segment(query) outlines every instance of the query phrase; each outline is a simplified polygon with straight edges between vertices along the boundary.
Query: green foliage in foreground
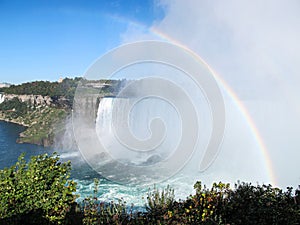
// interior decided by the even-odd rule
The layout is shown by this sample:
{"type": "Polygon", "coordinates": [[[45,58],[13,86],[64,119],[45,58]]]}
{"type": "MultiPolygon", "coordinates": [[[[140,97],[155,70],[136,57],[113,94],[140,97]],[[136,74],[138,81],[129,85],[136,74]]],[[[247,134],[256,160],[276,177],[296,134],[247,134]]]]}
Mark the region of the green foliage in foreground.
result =
{"type": "Polygon", "coordinates": [[[224,225],[250,225],[254,224],[267,225],[300,225],[300,190],[293,191],[290,187],[286,191],[267,185],[253,185],[246,183],[237,183],[234,189],[230,188],[229,184],[214,183],[210,189],[198,182],[194,185],[195,194],[189,196],[184,200],[176,201],[174,197],[174,191],[169,187],[160,191],[156,188],[148,193],[145,209],[141,211],[128,206],[122,199],[117,202],[102,202],[97,199],[98,186],[99,182],[95,179],[94,195],[78,203],[73,202],[77,198],[74,194],[76,184],[69,179],[70,169],[70,163],[60,163],[57,154],[51,156],[43,155],[32,157],[30,162],[26,163],[22,154],[15,166],[0,171],[0,224],[63,224],[67,225],[126,224],[198,224],[213,225],[217,224],[224,225]]]}
{"type": "Polygon", "coordinates": [[[30,162],[26,163],[23,155],[20,156],[17,163],[13,166],[0,171],[0,217],[2,220],[3,224],[24,224],[25,221],[30,221],[30,223],[42,224],[49,221],[58,223],[62,223],[70,206],[75,200],[73,193],[76,189],[76,183],[69,180],[71,167],[70,162],[60,164],[58,156],[55,154],[51,156],[43,155],[35,156],[31,158],[30,162]]]}
{"type": "Polygon", "coordinates": [[[240,183],[236,184],[235,189],[230,189],[229,184],[218,183],[214,183],[209,190],[206,186],[202,186],[201,182],[197,182],[194,186],[196,193],[190,196],[184,201],[175,202],[171,205],[165,205],[165,207],[161,207],[159,212],[156,207],[151,207],[149,211],[151,215],[151,224],[196,224],[249,225],[255,224],[264,225],[281,225],[285,224],[292,225],[296,225],[300,224],[300,191],[296,190],[294,196],[292,193],[292,188],[288,188],[285,192],[277,188],[272,188],[271,185],[254,186],[246,183],[240,183]],[[160,221],[156,223],[154,221],[160,221]]]}

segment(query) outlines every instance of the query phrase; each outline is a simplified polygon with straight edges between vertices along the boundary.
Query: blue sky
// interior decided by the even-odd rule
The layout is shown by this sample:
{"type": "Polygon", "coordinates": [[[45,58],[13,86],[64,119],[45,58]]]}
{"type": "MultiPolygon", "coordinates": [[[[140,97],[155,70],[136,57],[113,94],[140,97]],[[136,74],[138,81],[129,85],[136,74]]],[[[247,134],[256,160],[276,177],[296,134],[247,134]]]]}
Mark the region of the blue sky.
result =
{"type": "MultiPolygon", "coordinates": [[[[124,42],[151,38],[151,31],[156,31],[185,46],[201,56],[219,75],[236,96],[243,100],[248,112],[260,133],[261,138],[269,150],[279,183],[283,185],[299,185],[300,177],[294,172],[299,170],[300,144],[299,140],[300,126],[300,91],[299,87],[300,79],[299,73],[300,69],[300,15],[300,0],[264,0],[238,1],[234,0],[222,1],[192,0],[121,0],[73,1],[46,0],[32,1],[0,0],[0,82],[20,83],[35,80],[56,80],[60,77],[71,77],[83,75],[87,68],[101,55],[124,42]]],[[[248,174],[241,169],[253,168],[244,166],[250,164],[257,168],[256,156],[247,157],[245,153],[256,153],[256,143],[240,110],[224,90],[227,118],[227,131],[222,148],[225,159],[220,156],[216,165],[230,176],[238,171],[242,174],[237,179],[250,178],[255,175],[250,169],[248,174]],[[238,164],[227,168],[226,157],[238,164]]]]}
{"type": "Polygon", "coordinates": [[[109,0],[87,1],[70,1],[48,0],[42,1],[0,0],[0,82],[19,83],[36,80],[56,80],[60,77],[68,77],[81,76],[92,62],[107,51],[121,44],[121,36],[128,28],[128,21],[134,21],[148,28],[156,20],[163,17],[163,11],[155,5],[155,1],[149,0],[142,1],[136,0],[111,1],[109,0]]]}

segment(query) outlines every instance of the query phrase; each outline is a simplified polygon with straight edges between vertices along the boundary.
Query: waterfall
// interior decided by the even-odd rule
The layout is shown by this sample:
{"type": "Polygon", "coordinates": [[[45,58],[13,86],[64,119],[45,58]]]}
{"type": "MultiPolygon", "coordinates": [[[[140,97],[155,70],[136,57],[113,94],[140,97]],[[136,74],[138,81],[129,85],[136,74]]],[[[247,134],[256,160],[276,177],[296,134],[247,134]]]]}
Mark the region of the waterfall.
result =
{"type": "Polygon", "coordinates": [[[112,106],[114,98],[104,98],[100,101],[97,113],[96,123],[96,127],[102,131],[101,135],[104,135],[105,133],[109,134],[111,134],[111,127],[112,113],[111,115],[112,110],[112,106]],[[102,132],[106,132],[104,133],[102,132]]]}
{"type": "Polygon", "coordinates": [[[0,93],[0,105],[3,101],[4,103],[5,97],[5,95],[0,93]]]}
{"type": "Polygon", "coordinates": [[[134,105],[130,111],[130,115],[124,114],[126,108],[132,103],[130,98],[103,98],[100,102],[97,115],[96,124],[96,132],[101,142],[113,157],[123,161],[135,164],[147,163],[147,162],[155,160],[164,159],[168,157],[176,147],[180,139],[181,126],[180,119],[175,109],[169,104],[161,99],[150,98],[144,99],[134,105]],[[166,134],[163,140],[153,151],[146,152],[133,151],[129,149],[130,143],[120,143],[113,128],[113,107],[117,115],[117,121],[118,125],[116,129],[123,129],[127,122],[132,135],[137,139],[143,141],[149,139],[151,135],[150,125],[152,120],[158,118],[162,120],[166,130],[166,134]]]}

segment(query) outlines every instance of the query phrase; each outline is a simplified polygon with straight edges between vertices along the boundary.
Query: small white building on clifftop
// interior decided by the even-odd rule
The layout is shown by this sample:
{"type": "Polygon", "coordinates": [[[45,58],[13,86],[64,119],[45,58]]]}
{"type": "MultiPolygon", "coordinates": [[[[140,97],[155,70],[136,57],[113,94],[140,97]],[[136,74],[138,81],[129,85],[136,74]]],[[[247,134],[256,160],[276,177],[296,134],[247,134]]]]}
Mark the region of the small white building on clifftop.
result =
{"type": "Polygon", "coordinates": [[[0,88],[7,87],[9,87],[11,85],[7,83],[0,83],[0,88]]]}

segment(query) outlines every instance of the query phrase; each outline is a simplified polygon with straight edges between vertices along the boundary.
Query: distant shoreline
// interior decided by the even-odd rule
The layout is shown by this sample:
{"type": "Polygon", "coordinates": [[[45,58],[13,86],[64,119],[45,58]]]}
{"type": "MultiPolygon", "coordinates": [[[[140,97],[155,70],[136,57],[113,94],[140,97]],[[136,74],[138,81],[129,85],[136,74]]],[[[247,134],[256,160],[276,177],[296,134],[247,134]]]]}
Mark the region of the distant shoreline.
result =
{"type": "Polygon", "coordinates": [[[34,110],[29,114],[24,115],[13,118],[7,113],[0,111],[0,121],[11,123],[22,126],[26,129],[21,132],[16,140],[17,143],[26,143],[44,146],[44,147],[48,147],[53,145],[54,135],[54,128],[57,123],[61,123],[64,119],[68,112],[63,109],[58,109],[49,107],[45,107],[40,110],[34,110]]]}
{"type": "Polygon", "coordinates": [[[15,120],[11,120],[7,118],[4,118],[3,116],[3,112],[0,112],[0,121],[7,122],[7,123],[11,123],[22,126],[27,128],[30,126],[26,124],[25,124],[22,122],[17,121],[15,120]]]}

